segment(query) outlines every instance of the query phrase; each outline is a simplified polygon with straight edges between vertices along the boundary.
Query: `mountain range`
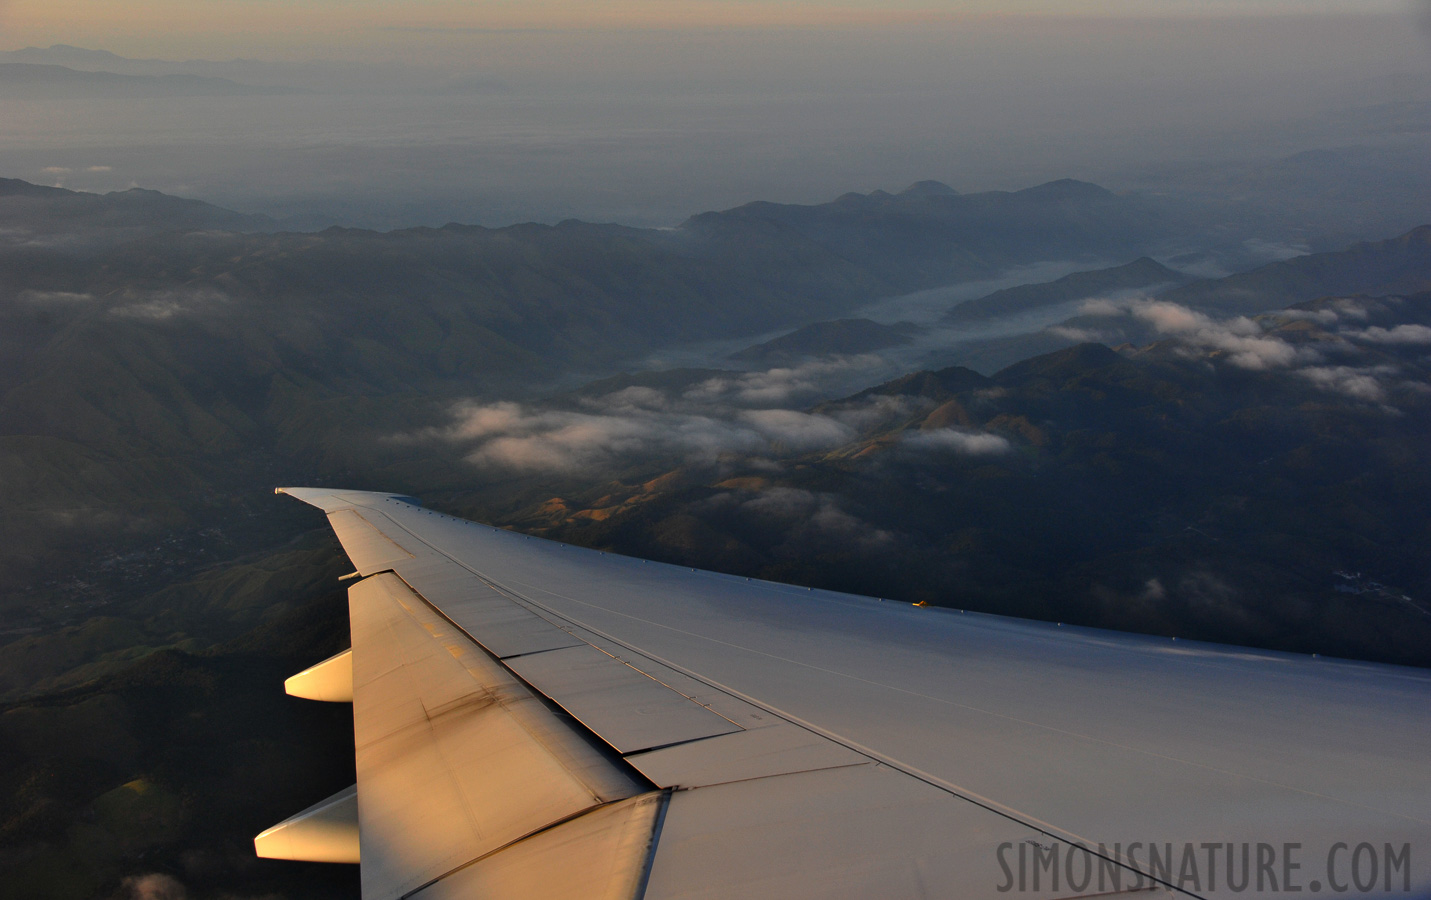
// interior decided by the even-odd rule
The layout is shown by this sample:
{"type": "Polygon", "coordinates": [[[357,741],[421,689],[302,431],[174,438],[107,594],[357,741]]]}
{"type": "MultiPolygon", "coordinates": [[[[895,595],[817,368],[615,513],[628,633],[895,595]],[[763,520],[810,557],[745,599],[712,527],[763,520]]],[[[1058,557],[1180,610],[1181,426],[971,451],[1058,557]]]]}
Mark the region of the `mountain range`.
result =
{"type": "MultiPolygon", "coordinates": [[[[1431,227],[1422,226],[1386,241],[1362,242],[1345,249],[1298,256],[1220,278],[1198,279],[1155,292],[1160,300],[1221,317],[1254,314],[1332,295],[1383,295],[1431,291],[1431,227]]],[[[1067,319],[1031,331],[971,341],[944,356],[987,372],[1029,357],[1092,339],[1115,346],[1124,343],[1145,344],[1158,339],[1159,333],[1148,321],[1127,317],[1114,320],[1101,313],[1080,312],[1076,305],[1067,319]]],[[[1014,289],[1016,297],[1026,291],[1063,296],[1053,284],[1014,289]]],[[[1079,273],[1070,279],[1090,276],[1096,281],[1100,273],[1079,273]]],[[[1043,309],[1057,311],[1057,305],[1043,309]]]]}
{"type": "MultiPolygon", "coordinates": [[[[852,195],[812,208],[762,203],[695,217],[671,232],[572,222],[491,229],[458,225],[383,233],[333,228],[315,234],[225,230],[271,227],[269,222],[153,192],[88,195],[8,181],[0,185],[0,219],[12,241],[0,246],[0,439],[7,564],[27,583],[50,582],[81,547],[114,572],[126,568],[113,560],[176,528],[233,527],[232,499],[275,482],[362,472],[366,479],[413,478],[412,450],[385,442],[384,436],[434,424],[457,399],[527,394],[572,372],[609,370],[656,347],[818,321],[876,298],[1051,258],[1132,258],[1152,248],[1160,227],[1153,211],[1093,186],[1062,181],[1021,192],[965,195],[925,182],[899,194],[852,195]]],[[[1280,306],[1316,293],[1412,286],[1426,269],[1429,228],[1399,239],[1275,264],[1245,275],[1178,289],[1179,301],[1198,308],[1280,306]]],[[[461,464],[436,462],[412,489],[461,484],[461,464]]],[[[17,587],[4,593],[5,607],[35,615],[31,590],[17,587]]],[[[80,596],[100,573],[87,570],[74,589],[80,596]]]]}
{"type": "Polygon", "coordinates": [[[656,466],[535,504],[505,521],[563,540],[693,566],[916,602],[1205,640],[1431,665],[1431,575],[1421,542],[1431,524],[1431,475],[1422,452],[1431,434],[1431,292],[1409,296],[1326,298],[1225,326],[1163,301],[1135,311],[1198,324],[1138,348],[1086,343],[1027,360],[988,376],[963,367],[917,372],[807,411],[846,432],[816,449],[794,446],[750,459],[692,460],[664,472],[656,466]]]}
{"type": "Polygon", "coordinates": [[[56,255],[63,256],[121,244],[155,234],[217,230],[238,232],[277,231],[282,225],[269,217],[239,213],[196,200],[175,197],[156,191],[137,188],[103,194],[95,194],[33,184],[19,179],[0,178],[0,253],[22,263],[25,256],[56,255]]]}
{"type": "MultiPolygon", "coordinates": [[[[272,222],[146,191],[88,195],[10,181],[0,186],[0,368],[0,453],[6,461],[0,495],[10,511],[2,531],[26,580],[47,578],[78,547],[132,548],[172,528],[193,526],[198,513],[277,477],[374,470],[375,460],[401,457],[377,438],[433,419],[442,405],[458,397],[529,391],[562,373],[596,370],[669,343],[765,331],[847,310],[871,297],[926,287],[948,278],[981,276],[1047,257],[1133,255],[1148,249],[1157,229],[1143,207],[1087,185],[965,197],[923,190],[809,207],[761,205],[699,216],[669,232],[573,222],[492,229],[455,225],[383,233],[335,228],[316,233],[263,232],[272,222]],[[890,266],[884,254],[892,221],[905,233],[930,232],[901,253],[910,266],[890,266]]],[[[17,588],[2,602],[35,605],[17,588]]]]}
{"type": "Polygon", "coordinates": [[[409,492],[446,511],[610,550],[901,600],[1388,661],[1429,664],[1427,535],[1431,229],[1197,282],[1164,265],[1196,242],[1153,202],[1066,180],[1023,191],[962,195],[936,182],[805,206],[760,203],[695,216],[671,230],[588,224],[312,231],[146,190],[94,195],[6,180],[0,183],[0,554],[9,576],[0,597],[0,880],[26,896],[61,899],[192,889],[194,896],[352,896],[350,874],[252,859],[251,835],[353,780],[350,720],[281,695],[281,678],[343,646],[347,608],[336,578],[349,568],[317,516],[271,495],[277,483],[326,484],[409,492]],[[875,300],[1001,276],[1050,260],[1074,275],[949,306],[971,328],[1074,307],[1078,315],[1050,330],[999,339],[1012,365],[901,367],[892,379],[860,366],[872,351],[889,368],[934,328],[884,324],[857,313],[875,300]],[[830,393],[830,372],[863,389],[830,393]],[[651,370],[653,353],[690,363],[651,370]],[[730,349],[755,344],[732,368],[730,349]]]}

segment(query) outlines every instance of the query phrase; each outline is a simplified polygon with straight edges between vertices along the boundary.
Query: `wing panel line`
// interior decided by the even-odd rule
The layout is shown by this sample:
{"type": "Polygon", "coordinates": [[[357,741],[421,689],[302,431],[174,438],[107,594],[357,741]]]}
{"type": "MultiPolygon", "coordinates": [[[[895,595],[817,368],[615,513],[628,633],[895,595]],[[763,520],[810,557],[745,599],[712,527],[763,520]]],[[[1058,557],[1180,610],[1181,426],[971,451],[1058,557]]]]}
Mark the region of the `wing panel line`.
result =
{"type": "MultiPolygon", "coordinates": [[[[717,682],[673,662],[641,650],[599,629],[575,622],[515,589],[495,581],[477,569],[443,551],[395,520],[388,520],[431,550],[470,572],[490,587],[526,605],[534,606],[546,614],[595,634],[632,652],[656,662],[821,736],[969,802],[981,806],[1049,836],[1088,843],[1088,839],[949,782],[914,768],[882,753],[835,734],[728,686],[717,682]]],[[[547,591],[563,599],[586,606],[595,606],[579,599],[547,591]]],[[[440,609],[437,613],[452,622],[440,609]]]]}
{"type": "MultiPolygon", "coordinates": [[[[1117,856],[1098,853],[1090,848],[1099,846],[1098,842],[936,776],[833,732],[671,661],[642,650],[600,629],[575,621],[516,589],[493,579],[464,561],[449,554],[393,518],[384,516],[392,524],[431,551],[474,575],[487,586],[549,620],[555,619],[590,633],[757,708],[937,789],[1053,839],[1090,847],[1089,853],[1135,872],[1180,894],[1197,898],[1201,896],[1155,877],[1117,856]]],[[[588,602],[551,591],[545,591],[570,602],[645,622],[629,615],[612,611],[588,602]]],[[[472,640],[477,641],[439,609],[422,597],[424,603],[472,640]]],[[[448,517],[474,527],[484,527],[477,523],[448,517]]],[[[671,628],[659,623],[647,623],[664,628],[671,628]]],[[[413,586],[413,593],[422,594],[413,586]]],[[[547,697],[533,687],[541,697],[547,697]]]]}

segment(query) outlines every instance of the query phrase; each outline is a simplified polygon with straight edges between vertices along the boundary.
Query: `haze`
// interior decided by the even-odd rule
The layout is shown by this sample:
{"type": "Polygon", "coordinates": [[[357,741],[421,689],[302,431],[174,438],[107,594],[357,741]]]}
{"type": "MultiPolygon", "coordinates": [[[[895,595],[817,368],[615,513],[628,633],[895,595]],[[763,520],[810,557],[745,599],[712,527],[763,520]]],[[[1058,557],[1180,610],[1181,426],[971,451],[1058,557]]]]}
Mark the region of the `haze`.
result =
{"type": "MultiPolygon", "coordinates": [[[[0,76],[0,173],[90,191],[146,187],[287,218],[302,228],[334,223],[384,228],[455,221],[492,225],[573,217],[645,225],[673,225],[692,213],[758,199],[809,202],[933,177],[963,191],[1022,187],[1062,176],[1195,196],[1231,178],[1252,178],[1296,153],[1320,152],[1317,178],[1330,184],[1356,176],[1404,205],[1423,186],[1431,103],[1431,45],[1414,9],[1394,3],[1140,3],[1129,0],[1069,16],[1058,3],[978,4],[793,3],[681,4],[569,5],[560,3],[393,6],[374,4],[85,4],[83,16],[63,4],[0,4],[4,42],[14,49],[60,43],[110,51],[126,59],[62,49],[2,54],[0,62],[32,62],[133,75],[197,74],[273,90],[216,96],[207,88],[153,97],[141,83],[99,94],[76,88],[40,101],[0,76]]],[[[1369,231],[1379,235],[1416,222],[1392,201],[1369,231]]]]}

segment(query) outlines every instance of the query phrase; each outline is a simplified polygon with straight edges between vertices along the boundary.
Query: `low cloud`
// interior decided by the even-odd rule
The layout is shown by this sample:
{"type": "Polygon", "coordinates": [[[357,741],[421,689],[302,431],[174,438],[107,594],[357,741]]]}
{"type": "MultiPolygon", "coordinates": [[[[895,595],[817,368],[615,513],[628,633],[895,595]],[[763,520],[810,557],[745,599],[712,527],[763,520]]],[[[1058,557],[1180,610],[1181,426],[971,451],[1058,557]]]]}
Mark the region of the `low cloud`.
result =
{"type": "Polygon", "coordinates": [[[187,307],[178,301],[169,299],[154,299],[148,301],[116,307],[111,310],[111,315],[122,318],[128,318],[158,320],[169,319],[186,311],[187,307]]]}
{"type": "Polygon", "coordinates": [[[825,412],[808,412],[791,406],[822,396],[828,378],[845,378],[857,363],[847,358],[753,372],[734,372],[715,375],[689,386],[665,388],[639,385],[567,401],[570,406],[543,406],[510,402],[456,404],[451,425],[392,438],[397,441],[441,441],[465,446],[465,458],[475,465],[525,471],[570,472],[657,460],[706,465],[735,454],[750,463],[776,455],[833,449],[853,441],[863,428],[909,415],[916,404],[908,398],[872,397],[825,412]]]}
{"type": "Polygon", "coordinates": [[[1256,370],[1290,366],[1299,359],[1299,350],[1279,338],[1264,336],[1260,323],[1242,316],[1224,320],[1218,320],[1180,305],[1164,301],[1148,301],[1132,305],[1130,312],[1134,317],[1148,323],[1161,333],[1175,336],[1185,344],[1201,349],[1225,352],[1229,363],[1240,368],[1256,370]]]}
{"type": "Polygon", "coordinates": [[[738,418],[754,428],[774,443],[785,449],[800,451],[830,448],[846,443],[855,437],[855,430],[843,423],[825,416],[785,409],[745,410],[738,418]]]}
{"type": "Polygon", "coordinates": [[[828,416],[783,409],[747,410],[717,408],[701,413],[670,409],[657,392],[628,389],[606,397],[607,409],[599,412],[531,408],[510,401],[490,404],[462,403],[454,409],[454,423],[447,428],[431,430],[405,439],[435,439],[475,445],[465,454],[468,461],[481,466],[527,471],[575,471],[674,455],[689,463],[710,463],[727,454],[758,455],[776,451],[803,452],[837,446],[855,437],[853,428],[828,416]]]}
{"type": "Polygon", "coordinates": [[[1095,298],[1084,301],[1079,308],[1080,312],[1087,315],[1106,316],[1119,315],[1127,311],[1130,304],[1105,298],[1095,298]]]}
{"type": "Polygon", "coordinates": [[[636,409],[649,410],[669,409],[672,405],[669,397],[663,392],[654,388],[642,386],[632,386],[613,392],[593,397],[582,398],[581,404],[589,408],[610,411],[632,410],[636,409]]]}
{"type": "Polygon", "coordinates": [[[1284,310],[1255,320],[1242,316],[1219,320],[1202,313],[1168,301],[1140,301],[1124,305],[1102,303],[1091,308],[1103,315],[1130,315],[1193,351],[1219,353],[1227,364],[1254,371],[1287,369],[1324,390],[1369,403],[1384,403],[1387,395],[1386,379],[1397,374],[1395,367],[1326,365],[1325,353],[1356,354],[1361,352],[1347,339],[1364,343],[1408,346],[1431,345],[1431,327],[1418,324],[1404,324],[1389,328],[1338,327],[1340,323],[1362,323],[1371,315],[1364,301],[1341,297],[1316,310],[1284,310]],[[1294,345],[1270,330],[1290,320],[1312,321],[1327,328],[1332,339],[1320,342],[1317,347],[1294,345]]]}
{"type": "Polygon", "coordinates": [[[1048,328],[1049,333],[1065,339],[1082,343],[1091,342],[1103,342],[1107,337],[1101,332],[1097,330],[1061,325],[1048,328]]]}
{"type": "Polygon", "coordinates": [[[1364,303],[1350,298],[1340,298],[1332,301],[1330,308],[1341,318],[1347,318],[1361,320],[1368,318],[1369,312],[1364,303]]]}
{"type": "Polygon", "coordinates": [[[1431,327],[1419,324],[1401,324],[1389,329],[1375,326],[1356,332],[1343,332],[1344,336],[1355,340],[1394,345],[1431,345],[1431,327]]]}
{"type": "Polygon", "coordinates": [[[674,454],[693,459],[712,460],[726,452],[756,452],[769,444],[757,430],[707,416],[650,411],[621,414],[597,414],[559,410],[530,411],[515,403],[501,403],[488,406],[468,405],[460,409],[451,438],[478,442],[466,457],[474,464],[530,471],[573,471],[594,466],[607,466],[624,459],[674,454]]]}
{"type": "Polygon", "coordinates": [[[979,432],[950,428],[905,433],[903,445],[917,450],[934,451],[946,451],[973,456],[987,456],[1005,454],[1013,447],[1005,437],[985,432],[979,432]]]}
{"type": "Polygon", "coordinates": [[[1385,400],[1386,393],[1377,376],[1393,374],[1395,370],[1387,367],[1361,368],[1342,366],[1313,366],[1298,370],[1297,374],[1310,380],[1318,386],[1326,390],[1371,403],[1379,403],[1385,400]]]}
{"type": "Polygon", "coordinates": [[[751,496],[734,492],[718,494],[700,503],[697,508],[712,510],[724,508],[786,523],[788,539],[799,542],[815,539],[826,541],[832,540],[865,550],[882,548],[893,541],[893,535],[886,530],[875,528],[842,508],[839,496],[788,487],[775,487],[751,496]]]}
{"type": "Polygon", "coordinates": [[[36,305],[64,305],[89,302],[94,300],[94,296],[89,293],[84,293],[60,291],[41,291],[28,289],[20,292],[19,301],[36,305]]]}
{"type": "Polygon", "coordinates": [[[728,403],[744,406],[780,406],[820,396],[831,383],[845,380],[853,373],[882,366],[885,360],[875,355],[856,355],[817,360],[793,367],[779,367],[761,371],[715,376],[684,391],[684,399],[699,403],[728,403]]]}
{"type": "Polygon", "coordinates": [[[1341,317],[1332,309],[1324,308],[1316,310],[1301,310],[1293,309],[1279,310],[1276,314],[1277,319],[1292,320],[1311,321],[1321,325],[1332,325],[1338,322],[1341,317]]]}
{"type": "Polygon", "coordinates": [[[890,427],[903,420],[907,420],[920,413],[927,413],[938,405],[926,397],[899,395],[875,395],[852,402],[843,403],[827,409],[828,416],[859,432],[863,432],[883,427],[890,427]]]}
{"type": "Polygon", "coordinates": [[[1307,245],[1263,240],[1251,237],[1243,242],[1244,248],[1251,257],[1270,262],[1282,261],[1310,254],[1311,248],[1307,245]]]}
{"type": "MultiPolygon", "coordinates": [[[[844,447],[871,430],[900,427],[933,403],[921,397],[872,396],[830,404],[814,412],[797,408],[820,398],[824,391],[879,362],[877,357],[844,357],[761,371],[719,373],[695,382],[669,386],[635,385],[602,394],[580,396],[549,406],[509,402],[456,404],[450,425],[392,438],[396,441],[436,441],[454,445],[472,465],[524,472],[585,472],[651,462],[706,465],[738,458],[742,464],[780,466],[771,459],[844,447]]],[[[1355,345],[1339,338],[1312,346],[1293,344],[1274,331],[1287,316],[1215,318],[1177,304],[1156,300],[1093,300],[1082,305],[1084,313],[1133,318],[1172,340],[1187,355],[1209,354],[1225,365],[1256,371],[1280,369],[1295,372],[1320,389],[1369,403],[1385,403],[1387,368],[1328,365],[1328,355],[1358,353],[1355,345]]],[[[1001,435],[957,427],[905,432],[899,445],[909,451],[991,457],[1012,452],[1013,444],[1001,435]]],[[[1368,328],[1346,335],[1368,343],[1395,344],[1431,343],[1431,327],[1402,325],[1391,329],[1368,328]]],[[[168,297],[152,297],[115,313],[164,319],[187,309],[185,303],[168,297]]],[[[1367,317],[1364,306],[1350,299],[1306,314],[1324,325],[1367,317]]],[[[1080,340],[1102,339],[1097,330],[1063,327],[1062,335],[1080,340]]]]}
{"type": "Polygon", "coordinates": [[[128,298],[108,311],[114,317],[159,321],[171,319],[177,316],[189,314],[227,302],[229,298],[221,292],[213,289],[199,289],[188,291],[159,291],[128,298]]]}

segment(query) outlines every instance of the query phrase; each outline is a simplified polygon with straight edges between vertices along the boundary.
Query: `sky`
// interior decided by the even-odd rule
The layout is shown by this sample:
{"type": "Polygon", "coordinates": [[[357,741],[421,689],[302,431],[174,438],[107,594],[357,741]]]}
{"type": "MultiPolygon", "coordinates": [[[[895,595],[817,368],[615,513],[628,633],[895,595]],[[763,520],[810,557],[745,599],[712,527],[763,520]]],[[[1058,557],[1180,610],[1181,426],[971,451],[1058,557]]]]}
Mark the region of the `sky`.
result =
{"type": "MultiPolygon", "coordinates": [[[[918,179],[940,179],[962,191],[1019,188],[1062,177],[1084,178],[1118,189],[1202,185],[1312,151],[1378,153],[1376,166],[1398,170],[1381,191],[1402,196],[1431,125],[1431,4],[1394,0],[901,0],[617,0],[378,1],[373,0],[0,0],[0,51],[65,44],[163,62],[101,63],[26,59],[145,75],[200,74],[273,89],[262,97],[34,97],[0,83],[0,175],[86,190],[153,188],[269,215],[385,228],[459,221],[493,225],[572,218],[672,226],[693,213],[759,199],[816,203],[848,191],[897,190],[918,179]]],[[[1364,157],[1323,167],[1337,184],[1368,166],[1364,157]]]]}
{"type": "Polygon", "coordinates": [[[624,30],[732,30],[872,28],[913,25],[954,27],[992,18],[1062,18],[1105,19],[1395,12],[1407,9],[1407,0],[974,0],[895,0],[607,0],[485,0],[481,3],[457,0],[150,0],[3,0],[0,4],[0,27],[11,44],[46,46],[57,42],[102,47],[125,55],[220,58],[231,55],[286,56],[291,58],[402,54],[418,46],[441,47],[439,36],[472,38],[507,32],[578,32],[624,30]]]}

